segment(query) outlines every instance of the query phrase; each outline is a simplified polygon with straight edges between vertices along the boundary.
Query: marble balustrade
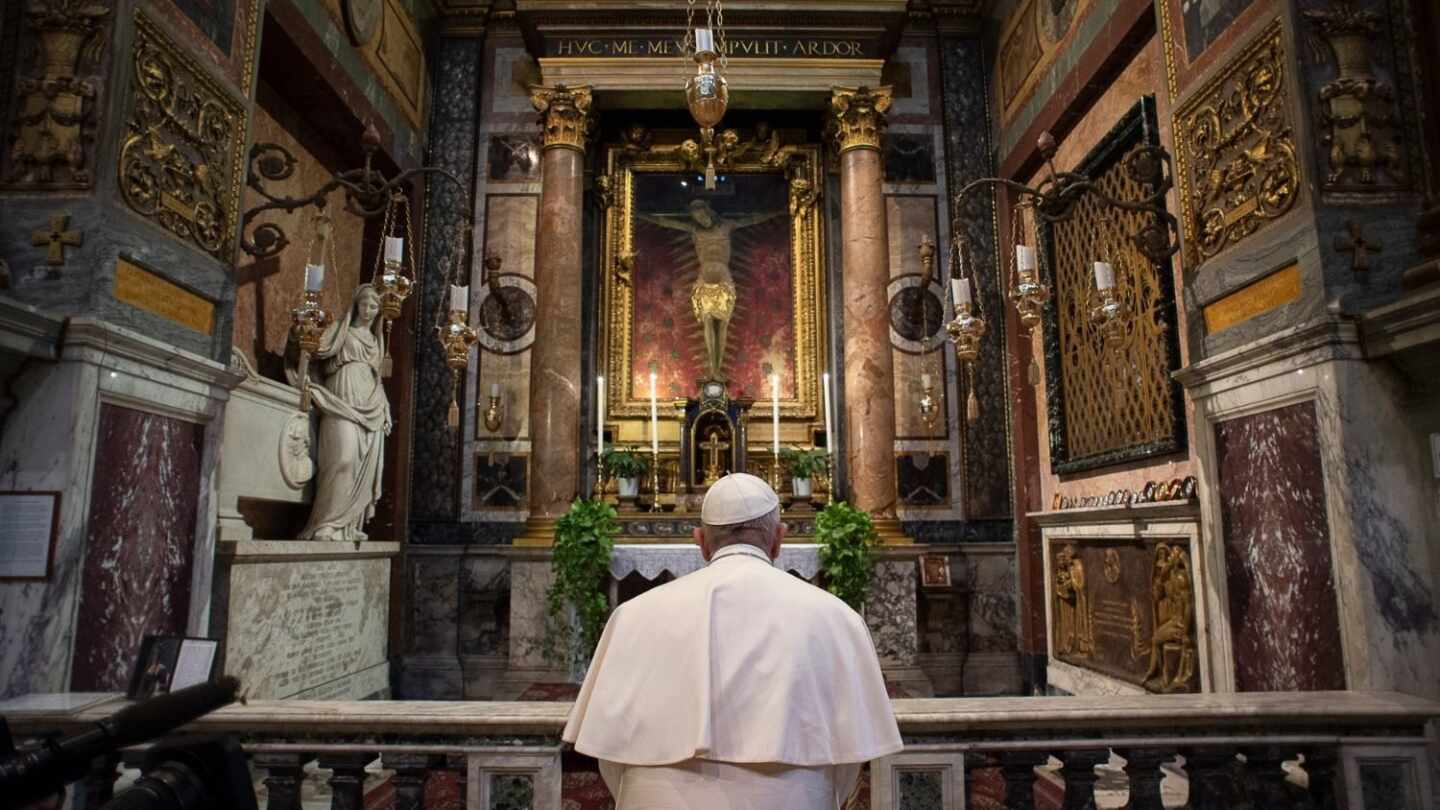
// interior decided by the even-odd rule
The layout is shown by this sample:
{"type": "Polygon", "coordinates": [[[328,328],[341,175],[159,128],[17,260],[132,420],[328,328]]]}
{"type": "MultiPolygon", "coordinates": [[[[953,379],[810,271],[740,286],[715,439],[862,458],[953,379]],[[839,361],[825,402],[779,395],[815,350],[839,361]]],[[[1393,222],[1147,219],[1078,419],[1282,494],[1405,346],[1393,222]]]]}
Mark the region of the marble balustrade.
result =
{"type": "MultiPolygon", "coordinates": [[[[1426,754],[1425,724],[1440,716],[1440,703],[1397,692],[1334,692],[1197,695],[894,700],[894,709],[907,743],[904,752],[872,763],[862,789],[872,810],[960,810],[964,808],[1233,808],[1369,810],[1417,810],[1435,805],[1426,754]]],[[[253,701],[216,712],[187,728],[186,733],[235,735],[244,746],[268,810],[300,808],[307,764],[316,763],[333,808],[369,806],[366,785],[388,777],[397,810],[437,806],[430,786],[446,771],[453,807],[558,808],[569,802],[573,760],[562,763],[559,736],[570,706],[563,702],[325,701],[253,701]]],[[[115,712],[123,703],[115,697],[70,711],[45,708],[46,701],[0,703],[17,737],[73,732],[115,712]]],[[[77,788],[100,798],[111,792],[117,761],[96,768],[90,782],[77,788]]]]}

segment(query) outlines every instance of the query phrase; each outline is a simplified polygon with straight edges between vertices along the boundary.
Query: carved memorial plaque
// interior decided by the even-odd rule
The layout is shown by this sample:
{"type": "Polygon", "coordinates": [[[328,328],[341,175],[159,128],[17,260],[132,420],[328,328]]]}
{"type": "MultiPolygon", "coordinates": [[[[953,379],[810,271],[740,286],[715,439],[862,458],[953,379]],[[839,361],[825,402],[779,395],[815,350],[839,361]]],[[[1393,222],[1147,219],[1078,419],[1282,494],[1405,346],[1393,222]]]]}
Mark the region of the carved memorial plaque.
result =
{"type": "Polygon", "coordinates": [[[1185,538],[1161,541],[1135,539],[1055,541],[1050,545],[1052,618],[1050,630],[1054,657],[1062,661],[1140,686],[1151,692],[1196,692],[1200,687],[1196,638],[1194,564],[1185,538]]]}

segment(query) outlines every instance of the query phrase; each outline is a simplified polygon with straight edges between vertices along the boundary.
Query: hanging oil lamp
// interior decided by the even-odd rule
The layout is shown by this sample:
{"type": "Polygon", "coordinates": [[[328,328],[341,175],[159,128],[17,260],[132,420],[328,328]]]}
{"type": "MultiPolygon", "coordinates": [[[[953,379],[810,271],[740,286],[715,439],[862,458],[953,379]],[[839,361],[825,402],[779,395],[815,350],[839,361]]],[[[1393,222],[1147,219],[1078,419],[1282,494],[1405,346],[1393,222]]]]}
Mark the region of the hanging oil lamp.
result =
{"type": "Polygon", "coordinates": [[[390,351],[392,323],[400,317],[402,308],[412,289],[415,276],[413,248],[408,199],[403,193],[395,196],[387,209],[382,233],[384,234],[382,254],[378,257],[372,285],[379,296],[385,336],[382,375],[389,378],[393,367],[390,351]],[[405,249],[408,239],[412,248],[407,260],[405,249]],[[398,227],[402,235],[391,235],[398,227]],[[397,223],[397,211],[402,222],[397,223]]]}
{"type": "Polygon", "coordinates": [[[332,315],[323,308],[321,301],[327,256],[331,265],[335,265],[331,221],[323,209],[313,220],[313,232],[307,255],[304,290],[300,304],[292,310],[292,334],[299,347],[300,411],[310,411],[311,401],[308,370],[311,356],[319,350],[321,338],[333,321],[332,315]]]}

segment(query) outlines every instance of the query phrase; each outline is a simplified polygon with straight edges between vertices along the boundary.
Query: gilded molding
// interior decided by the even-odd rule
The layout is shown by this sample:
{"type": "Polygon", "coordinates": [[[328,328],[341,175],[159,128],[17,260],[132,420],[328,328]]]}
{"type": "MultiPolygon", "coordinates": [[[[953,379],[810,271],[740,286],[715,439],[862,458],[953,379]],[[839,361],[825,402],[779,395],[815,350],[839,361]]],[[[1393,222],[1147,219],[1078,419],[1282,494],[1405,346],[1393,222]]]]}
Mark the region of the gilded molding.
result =
{"type": "Polygon", "coordinates": [[[1290,84],[1281,21],[1276,19],[1261,36],[1175,113],[1174,126],[1177,151],[1181,154],[1180,195],[1187,232],[1187,264],[1192,268],[1264,228],[1292,208],[1301,192],[1302,178],[1296,149],[1290,84]]]}
{"type": "Polygon", "coordinates": [[[880,150],[886,123],[885,115],[892,102],[892,90],[889,85],[871,89],[866,87],[852,88],[837,87],[832,90],[829,128],[840,153],[857,148],[880,150]]]}
{"type": "Polygon", "coordinates": [[[592,95],[590,86],[578,86],[571,88],[559,83],[552,88],[533,84],[529,89],[531,103],[539,113],[539,122],[542,128],[543,144],[541,149],[568,148],[583,152],[594,125],[594,119],[591,113],[592,95]]]}
{"type": "Polygon", "coordinates": [[[99,0],[33,0],[25,14],[28,29],[21,41],[27,41],[33,51],[29,67],[21,66],[16,84],[16,110],[6,145],[5,186],[27,189],[87,189],[95,180],[90,164],[93,157],[99,89],[103,81],[106,36],[100,35],[112,10],[108,4],[99,0]]]}
{"type": "Polygon", "coordinates": [[[1400,119],[1397,113],[1394,86],[1376,76],[1371,52],[1380,29],[1381,17],[1374,11],[1357,9],[1349,0],[1337,0],[1328,9],[1303,11],[1302,16],[1309,22],[1314,36],[1313,53],[1320,64],[1328,62],[1327,54],[1333,54],[1336,76],[1319,88],[1317,110],[1321,149],[1328,166],[1323,185],[1326,190],[1368,191],[1397,189],[1408,185],[1401,153],[1400,119]]]}
{"type": "Polygon", "coordinates": [[[241,171],[244,160],[245,108],[206,73],[184,50],[168,39],[157,24],[141,12],[136,15],[133,76],[118,165],[120,192],[128,207],[224,262],[230,260],[241,190],[241,171]]]}
{"type": "MultiPolygon", "coordinates": [[[[599,365],[614,383],[607,386],[606,416],[617,421],[649,419],[649,395],[629,390],[633,375],[635,292],[630,276],[636,259],[634,237],[635,177],[637,173],[686,171],[689,167],[678,145],[654,146],[643,152],[612,144],[605,154],[609,205],[604,211],[601,266],[617,269],[602,276],[601,293],[602,316],[599,365]]],[[[825,295],[821,264],[823,228],[813,206],[824,178],[818,145],[785,146],[790,156],[784,170],[766,163],[763,150],[731,162],[726,171],[737,173],[785,173],[790,179],[790,251],[794,276],[792,310],[795,328],[795,379],[800,382],[793,398],[780,400],[780,415],[785,421],[821,419],[819,381],[827,354],[823,318],[825,295]]]]}

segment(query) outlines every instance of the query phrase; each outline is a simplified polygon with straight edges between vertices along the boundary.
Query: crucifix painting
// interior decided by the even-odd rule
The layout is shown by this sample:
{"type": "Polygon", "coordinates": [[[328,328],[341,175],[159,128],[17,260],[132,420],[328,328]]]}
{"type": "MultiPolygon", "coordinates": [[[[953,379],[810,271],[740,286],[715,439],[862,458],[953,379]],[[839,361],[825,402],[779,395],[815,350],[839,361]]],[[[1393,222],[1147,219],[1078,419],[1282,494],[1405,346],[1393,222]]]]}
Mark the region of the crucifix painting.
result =
{"type": "Polygon", "coordinates": [[[693,173],[668,172],[636,175],[634,203],[635,295],[632,374],[645,377],[634,390],[648,392],[648,369],[656,369],[658,393],[663,397],[691,397],[704,379],[725,381],[732,396],[762,398],[770,396],[769,374],[780,374],[782,398],[795,390],[795,343],[794,288],[787,178],[779,174],[726,174],[715,192],[705,192],[693,173]]]}

